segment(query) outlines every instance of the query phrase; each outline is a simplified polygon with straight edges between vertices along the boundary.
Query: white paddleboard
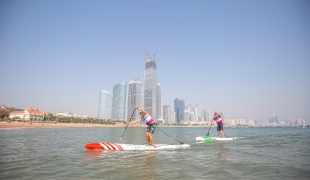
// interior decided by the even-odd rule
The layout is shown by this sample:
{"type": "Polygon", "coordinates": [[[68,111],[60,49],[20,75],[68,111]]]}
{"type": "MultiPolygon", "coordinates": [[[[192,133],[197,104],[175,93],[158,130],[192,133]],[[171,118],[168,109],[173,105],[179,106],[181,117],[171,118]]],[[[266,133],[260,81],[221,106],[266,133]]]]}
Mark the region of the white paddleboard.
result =
{"type": "Polygon", "coordinates": [[[209,141],[223,141],[236,140],[240,140],[240,137],[225,138],[214,137],[204,136],[198,136],[200,137],[196,137],[196,141],[204,141],[208,142],[209,141]]]}
{"type": "Polygon", "coordinates": [[[126,144],[111,143],[103,142],[101,143],[97,142],[93,142],[95,143],[90,143],[85,145],[85,148],[90,149],[97,149],[112,150],[116,151],[133,150],[155,150],[176,149],[189,148],[190,146],[191,145],[185,144],[176,145],[162,144],[156,144],[153,146],[142,145],[126,144]]]}

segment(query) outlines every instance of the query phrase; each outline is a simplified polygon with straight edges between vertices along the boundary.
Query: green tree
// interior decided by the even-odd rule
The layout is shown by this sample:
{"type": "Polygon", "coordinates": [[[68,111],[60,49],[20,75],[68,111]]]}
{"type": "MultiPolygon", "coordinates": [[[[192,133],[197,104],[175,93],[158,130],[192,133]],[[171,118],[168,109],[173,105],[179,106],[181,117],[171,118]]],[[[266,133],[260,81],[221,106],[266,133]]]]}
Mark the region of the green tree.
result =
{"type": "Polygon", "coordinates": [[[9,111],[5,109],[0,108],[0,118],[10,117],[9,116],[9,111]]]}

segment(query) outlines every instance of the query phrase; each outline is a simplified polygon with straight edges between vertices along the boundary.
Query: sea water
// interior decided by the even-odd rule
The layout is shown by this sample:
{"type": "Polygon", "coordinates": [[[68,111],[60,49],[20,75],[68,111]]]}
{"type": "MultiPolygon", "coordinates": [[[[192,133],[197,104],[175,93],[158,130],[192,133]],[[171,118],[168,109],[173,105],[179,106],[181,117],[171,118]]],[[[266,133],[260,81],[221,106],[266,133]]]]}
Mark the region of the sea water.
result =
{"type": "MultiPolygon", "coordinates": [[[[112,151],[88,150],[84,148],[85,144],[93,142],[108,142],[134,144],[146,144],[145,135],[146,128],[128,128],[120,141],[125,128],[102,128],[80,127],[78,128],[26,128],[0,129],[0,179],[136,179],[238,179],[310,179],[310,128],[225,128],[226,137],[241,137],[240,140],[221,142],[196,143],[195,138],[206,134],[210,127],[163,127],[157,128],[154,134],[155,143],[179,144],[184,143],[192,145],[187,149],[147,151],[112,151]]],[[[216,129],[210,128],[210,136],[216,136],[216,129]]]]}

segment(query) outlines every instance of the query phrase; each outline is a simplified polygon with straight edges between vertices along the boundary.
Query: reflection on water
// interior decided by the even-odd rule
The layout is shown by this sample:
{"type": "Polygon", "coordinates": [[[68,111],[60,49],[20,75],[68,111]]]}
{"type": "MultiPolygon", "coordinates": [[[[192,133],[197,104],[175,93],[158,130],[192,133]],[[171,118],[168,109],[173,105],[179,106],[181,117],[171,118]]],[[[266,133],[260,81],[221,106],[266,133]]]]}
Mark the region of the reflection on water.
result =
{"type": "Polygon", "coordinates": [[[154,169],[156,168],[154,166],[153,168],[154,162],[154,157],[156,156],[157,152],[155,151],[150,151],[145,154],[145,156],[146,156],[143,164],[142,165],[142,170],[147,173],[144,175],[148,176],[143,179],[157,179],[158,177],[158,175],[154,169]]]}
{"type": "Polygon", "coordinates": [[[226,148],[224,145],[224,143],[220,143],[216,144],[216,150],[218,159],[222,160],[226,160],[226,154],[229,150],[229,148],[226,148]]]}
{"type": "Polygon", "coordinates": [[[159,174],[154,170],[158,168],[158,161],[156,164],[156,158],[158,155],[158,151],[111,151],[96,149],[94,150],[85,150],[84,155],[84,162],[86,162],[85,167],[87,169],[96,169],[99,167],[106,170],[113,172],[114,171],[118,171],[119,178],[136,179],[159,179],[159,174]]]}

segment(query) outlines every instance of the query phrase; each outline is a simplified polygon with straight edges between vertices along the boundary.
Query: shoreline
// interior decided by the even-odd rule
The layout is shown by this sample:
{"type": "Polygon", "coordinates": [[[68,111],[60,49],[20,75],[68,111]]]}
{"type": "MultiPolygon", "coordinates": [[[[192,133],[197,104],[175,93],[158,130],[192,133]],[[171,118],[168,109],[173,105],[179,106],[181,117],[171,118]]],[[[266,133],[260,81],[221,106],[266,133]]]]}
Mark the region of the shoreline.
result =
{"type": "MultiPolygon", "coordinates": [[[[57,124],[50,122],[52,123],[45,123],[47,122],[41,123],[34,123],[30,124],[30,123],[17,122],[13,122],[7,123],[9,122],[0,122],[0,127],[1,129],[6,128],[74,128],[93,127],[124,127],[124,128],[128,125],[126,124],[121,123],[111,124],[94,124],[70,123],[57,123],[57,124]]],[[[142,124],[134,124],[132,125],[127,126],[129,127],[140,128],[146,128],[146,125],[142,124]]],[[[208,127],[206,126],[169,126],[161,125],[158,127],[181,127],[179,128],[186,127],[208,127]]]]}
{"type": "Polygon", "coordinates": [[[90,124],[72,123],[56,123],[58,124],[52,123],[34,123],[30,124],[30,123],[16,122],[9,122],[11,123],[5,122],[0,122],[0,128],[71,128],[90,127],[124,127],[127,125],[122,123],[110,124],[90,124]]]}
{"type": "MultiPolygon", "coordinates": [[[[28,122],[24,124],[23,122],[12,122],[8,123],[8,122],[1,121],[0,124],[0,129],[11,128],[74,128],[93,127],[104,127],[102,128],[109,127],[122,127],[124,128],[128,125],[123,123],[109,124],[98,124],[84,123],[86,124],[80,123],[58,123],[56,124],[51,122],[49,123],[44,122],[42,123],[31,123],[33,124],[28,123],[28,122]]],[[[159,125],[159,127],[172,127],[183,128],[187,127],[196,128],[201,128],[201,127],[205,128],[209,128],[209,126],[185,126],[163,125],[159,125]]],[[[146,128],[146,124],[133,124],[128,126],[128,127],[139,128],[146,128]]],[[[260,127],[223,127],[226,128],[262,128],[260,127]]],[[[296,126],[294,126],[278,127],[278,126],[275,128],[292,128],[296,126]]],[[[271,126],[262,126],[265,127],[273,127],[271,126]]],[[[210,127],[213,128],[217,128],[215,127],[210,127]]]]}

